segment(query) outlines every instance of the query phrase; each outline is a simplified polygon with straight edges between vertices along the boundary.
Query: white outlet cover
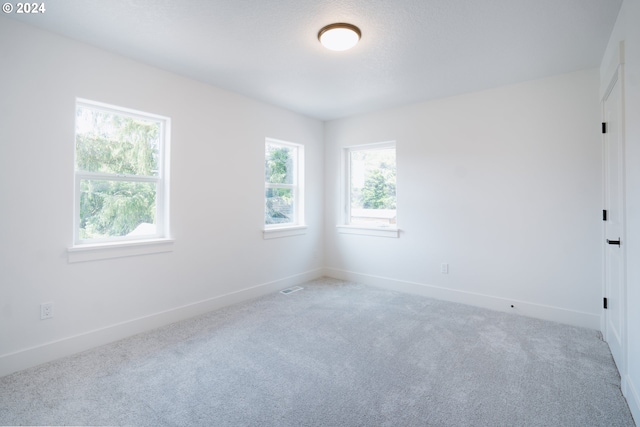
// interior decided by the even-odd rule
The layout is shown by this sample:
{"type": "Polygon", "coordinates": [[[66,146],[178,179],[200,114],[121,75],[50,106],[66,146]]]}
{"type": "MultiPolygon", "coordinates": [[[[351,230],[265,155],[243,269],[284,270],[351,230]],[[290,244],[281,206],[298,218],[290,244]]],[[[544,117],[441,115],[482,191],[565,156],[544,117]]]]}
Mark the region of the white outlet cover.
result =
{"type": "Polygon", "coordinates": [[[442,263],[441,266],[441,273],[444,274],[448,274],[448,264],[446,263],[442,263]]]}
{"type": "Polygon", "coordinates": [[[48,302],[50,303],[42,303],[41,306],[41,320],[51,318],[53,317],[53,302],[48,302]]]}

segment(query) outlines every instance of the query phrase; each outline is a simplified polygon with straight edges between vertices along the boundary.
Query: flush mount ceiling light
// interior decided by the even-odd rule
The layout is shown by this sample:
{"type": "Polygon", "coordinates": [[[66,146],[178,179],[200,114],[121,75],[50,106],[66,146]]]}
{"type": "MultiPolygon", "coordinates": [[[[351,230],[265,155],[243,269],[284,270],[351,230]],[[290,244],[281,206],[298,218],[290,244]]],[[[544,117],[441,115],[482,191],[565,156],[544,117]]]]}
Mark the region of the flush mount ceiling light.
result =
{"type": "Polygon", "coordinates": [[[353,25],[345,23],[336,23],[325,26],[318,32],[318,38],[322,45],[331,50],[338,51],[342,51],[347,50],[355,46],[358,42],[361,36],[361,32],[359,28],[353,25]]]}

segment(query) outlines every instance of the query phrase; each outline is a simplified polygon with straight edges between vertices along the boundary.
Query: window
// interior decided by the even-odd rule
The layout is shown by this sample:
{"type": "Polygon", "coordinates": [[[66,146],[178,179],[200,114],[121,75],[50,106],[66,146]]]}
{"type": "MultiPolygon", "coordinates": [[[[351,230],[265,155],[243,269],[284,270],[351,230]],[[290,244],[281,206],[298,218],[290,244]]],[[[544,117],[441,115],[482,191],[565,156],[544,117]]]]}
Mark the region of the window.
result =
{"type": "MultiPolygon", "coordinates": [[[[396,219],[396,151],[395,142],[387,142],[348,147],[344,151],[345,175],[345,216],[344,225],[362,229],[391,229],[397,238],[396,219]]],[[[384,233],[372,233],[376,235],[387,235],[384,233]]],[[[341,232],[353,232],[342,229],[341,232]]],[[[357,234],[373,234],[360,232],[357,234]]]]}
{"type": "Polygon", "coordinates": [[[170,120],[165,117],[79,99],[76,104],[75,155],[75,190],[74,241],[75,245],[168,238],[168,145],[170,120]]]}
{"type": "Polygon", "coordinates": [[[303,180],[304,146],[271,139],[267,139],[265,145],[265,233],[266,238],[269,230],[295,227],[304,228],[304,214],[303,210],[304,202],[303,180]]]}

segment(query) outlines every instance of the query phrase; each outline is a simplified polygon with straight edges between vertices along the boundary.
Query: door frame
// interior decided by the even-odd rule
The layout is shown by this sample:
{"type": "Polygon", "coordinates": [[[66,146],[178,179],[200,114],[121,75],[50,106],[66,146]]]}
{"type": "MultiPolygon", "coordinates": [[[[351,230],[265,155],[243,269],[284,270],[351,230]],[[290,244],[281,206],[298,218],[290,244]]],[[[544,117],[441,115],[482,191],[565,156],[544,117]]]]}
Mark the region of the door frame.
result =
{"type": "MultiPolygon", "coordinates": [[[[621,97],[620,102],[620,136],[621,140],[620,149],[620,173],[621,223],[620,238],[622,243],[620,247],[620,254],[623,265],[621,269],[621,293],[623,297],[619,304],[622,310],[621,323],[621,357],[620,366],[617,366],[620,374],[622,391],[626,396],[627,350],[627,287],[626,278],[627,274],[626,241],[626,200],[625,129],[625,108],[624,95],[625,91],[624,72],[624,41],[621,41],[616,52],[611,61],[607,70],[600,83],[600,100],[602,121],[606,122],[605,109],[605,100],[610,94],[616,83],[620,84],[621,97]]],[[[606,222],[603,220],[601,245],[602,249],[602,289],[603,297],[608,297],[607,274],[607,254],[608,246],[606,242],[606,222]]],[[[606,137],[603,133],[602,138],[602,195],[603,207],[606,206],[608,162],[607,148],[604,143],[606,137]]],[[[608,315],[606,309],[603,309],[601,320],[601,331],[606,342],[608,343],[607,330],[608,315]]]]}

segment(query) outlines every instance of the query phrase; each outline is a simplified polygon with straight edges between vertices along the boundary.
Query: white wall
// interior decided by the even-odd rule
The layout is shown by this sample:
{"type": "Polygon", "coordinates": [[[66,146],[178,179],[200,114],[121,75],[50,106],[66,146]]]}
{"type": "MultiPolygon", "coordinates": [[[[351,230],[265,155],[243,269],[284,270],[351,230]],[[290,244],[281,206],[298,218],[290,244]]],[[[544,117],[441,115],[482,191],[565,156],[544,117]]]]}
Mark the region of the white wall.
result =
{"type": "Polygon", "coordinates": [[[598,69],[569,74],[325,123],[325,261],[330,275],[451,300],[599,329],[601,313],[601,144],[599,132],[598,69]],[[340,152],[342,146],[397,140],[397,183],[398,227],[402,230],[399,239],[340,234],[334,229],[340,218],[340,152]],[[449,275],[440,273],[440,263],[449,263],[449,275]]]}
{"type": "Polygon", "coordinates": [[[626,373],[622,372],[622,387],[636,422],[640,422],[640,264],[640,199],[640,24],[640,2],[636,0],[625,0],[621,9],[602,62],[601,77],[605,80],[608,68],[620,42],[624,40],[625,50],[625,113],[626,117],[625,124],[626,216],[626,243],[627,269],[626,273],[627,293],[627,334],[626,373]]]}
{"type": "Polygon", "coordinates": [[[105,52],[34,28],[0,16],[0,272],[0,375],[249,297],[322,275],[323,259],[323,159],[323,126],[320,122],[105,52]],[[76,96],[167,116],[172,119],[171,176],[171,222],[175,251],[168,253],[71,264],[67,263],[67,248],[72,244],[74,125],[76,96]],[[264,183],[264,141],[266,136],[306,145],[306,211],[309,227],[307,235],[268,240],[262,238],[264,183]],[[55,303],[55,318],[43,321],[39,320],[39,304],[50,301],[55,303]]]}

